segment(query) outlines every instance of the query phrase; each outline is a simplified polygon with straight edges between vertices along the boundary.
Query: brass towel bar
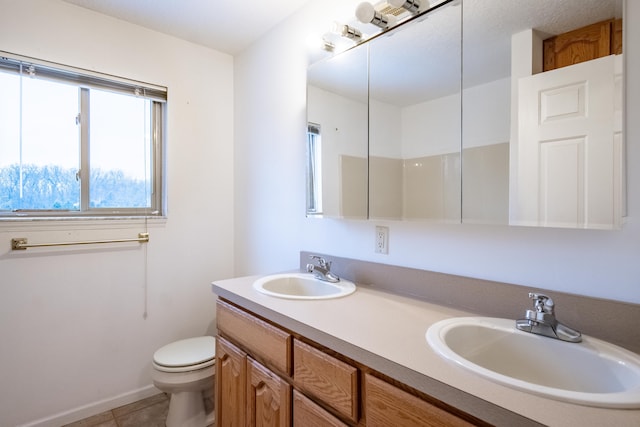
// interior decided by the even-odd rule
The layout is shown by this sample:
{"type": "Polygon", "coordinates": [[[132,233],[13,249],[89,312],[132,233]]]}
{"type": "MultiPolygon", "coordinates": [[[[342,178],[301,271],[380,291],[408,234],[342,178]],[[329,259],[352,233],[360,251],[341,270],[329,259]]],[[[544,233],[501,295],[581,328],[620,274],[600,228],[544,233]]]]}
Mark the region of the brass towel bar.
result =
{"type": "Polygon", "coordinates": [[[27,238],[13,238],[11,241],[12,250],[26,250],[27,248],[44,247],[59,246],[82,245],[94,244],[113,243],[134,242],[145,243],[149,242],[149,232],[138,233],[138,238],[124,239],[102,240],[91,241],[71,242],[49,243],[45,243],[29,244],[27,238]]]}

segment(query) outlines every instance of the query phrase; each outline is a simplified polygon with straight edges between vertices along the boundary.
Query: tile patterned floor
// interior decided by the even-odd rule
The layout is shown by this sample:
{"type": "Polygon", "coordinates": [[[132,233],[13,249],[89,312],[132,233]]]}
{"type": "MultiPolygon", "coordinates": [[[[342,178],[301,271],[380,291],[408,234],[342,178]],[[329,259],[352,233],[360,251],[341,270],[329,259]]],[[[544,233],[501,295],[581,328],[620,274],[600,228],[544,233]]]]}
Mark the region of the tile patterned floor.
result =
{"type": "Polygon", "coordinates": [[[143,400],[110,410],[94,416],[93,416],[62,427],[164,427],[169,405],[169,398],[165,393],[161,393],[143,400]]]}

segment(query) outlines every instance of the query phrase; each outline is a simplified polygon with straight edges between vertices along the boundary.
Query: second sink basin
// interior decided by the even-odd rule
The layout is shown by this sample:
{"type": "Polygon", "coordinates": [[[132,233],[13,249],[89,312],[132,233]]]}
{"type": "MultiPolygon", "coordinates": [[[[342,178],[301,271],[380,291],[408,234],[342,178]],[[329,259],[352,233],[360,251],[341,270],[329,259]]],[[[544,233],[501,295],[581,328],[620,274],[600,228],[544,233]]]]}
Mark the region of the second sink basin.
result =
{"type": "Polygon", "coordinates": [[[426,335],[429,345],[442,356],[473,372],[493,381],[518,389],[548,397],[589,406],[619,408],[640,408],[640,356],[617,346],[585,335],[581,343],[570,343],[521,331],[515,328],[515,320],[480,317],[465,317],[444,320],[436,323],[429,328],[426,335]]]}
{"type": "Polygon", "coordinates": [[[282,298],[307,300],[336,298],[345,296],[355,292],[356,288],[355,284],[350,281],[342,279],[336,283],[332,283],[320,280],[316,278],[310,273],[286,273],[267,276],[260,278],[253,283],[253,288],[264,294],[282,298]]]}

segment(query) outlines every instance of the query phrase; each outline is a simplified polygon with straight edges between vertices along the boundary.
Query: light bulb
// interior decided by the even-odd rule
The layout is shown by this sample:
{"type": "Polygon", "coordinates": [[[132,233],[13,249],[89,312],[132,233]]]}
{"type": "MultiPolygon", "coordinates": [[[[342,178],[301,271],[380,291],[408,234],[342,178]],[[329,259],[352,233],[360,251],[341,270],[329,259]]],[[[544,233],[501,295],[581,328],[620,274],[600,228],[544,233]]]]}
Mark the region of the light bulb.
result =
{"type": "Polygon", "coordinates": [[[426,0],[387,0],[388,4],[396,8],[403,8],[411,13],[416,13],[420,11],[421,7],[425,9],[429,7],[429,2],[426,0]]]}
{"type": "Polygon", "coordinates": [[[333,32],[342,36],[343,37],[353,40],[358,43],[362,38],[362,32],[356,28],[350,26],[345,24],[342,24],[338,22],[334,22],[333,27],[333,32]]]}
{"type": "Polygon", "coordinates": [[[393,24],[393,17],[388,15],[384,15],[376,11],[371,3],[365,2],[361,2],[356,9],[356,16],[359,21],[363,23],[371,23],[383,29],[387,28],[393,24]]]}
{"type": "Polygon", "coordinates": [[[327,52],[334,52],[335,48],[335,44],[331,43],[333,42],[327,40],[323,38],[322,41],[322,50],[323,50],[327,52]]]}

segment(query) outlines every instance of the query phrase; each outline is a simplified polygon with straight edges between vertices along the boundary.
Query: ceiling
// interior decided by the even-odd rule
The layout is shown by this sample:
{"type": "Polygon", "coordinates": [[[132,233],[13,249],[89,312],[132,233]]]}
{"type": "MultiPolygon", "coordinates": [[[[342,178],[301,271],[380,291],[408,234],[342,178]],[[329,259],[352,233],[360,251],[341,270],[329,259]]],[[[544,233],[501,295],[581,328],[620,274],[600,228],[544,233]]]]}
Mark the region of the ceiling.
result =
{"type": "Polygon", "coordinates": [[[308,75],[309,82],[331,92],[345,94],[353,99],[361,99],[369,89],[376,99],[391,105],[407,106],[459,92],[461,83],[466,88],[506,78],[511,75],[511,38],[515,34],[528,29],[535,29],[543,38],[562,33],[613,17],[622,17],[622,0],[464,0],[462,9],[459,2],[453,2],[448,6],[429,12],[421,25],[403,27],[398,33],[393,31],[376,39],[369,45],[371,50],[368,65],[366,56],[361,58],[351,50],[315,64],[308,75]],[[362,87],[362,69],[365,73],[369,66],[369,86],[362,87]],[[339,62],[351,61],[351,67],[331,64],[339,62]],[[461,70],[461,57],[465,68],[461,70]],[[465,29],[461,33],[461,21],[465,29]]]}
{"type": "Polygon", "coordinates": [[[256,1],[216,0],[62,0],[68,3],[76,5],[135,24],[234,55],[241,52],[278,24],[311,0],[260,0],[256,1]]]}
{"type": "MultiPolygon", "coordinates": [[[[406,40],[384,54],[381,74],[387,73],[395,84],[388,96],[407,104],[428,93],[431,98],[451,93],[460,83],[459,74],[437,64],[459,64],[460,46],[460,15],[464,23],[464,36],[465,87],[510,76],[511,36],[529,27],[545,35],[556,34],[615,16],[622,16],[622,0],[464,0],[451,2],[455,13],[440,11],[426,15],[429,22],[422,26],[428,33],[414,34],[404,30],[406,40]],[[402,69],[403,78],[398,78],[398,68],[402,69]],[[407,59],[418,62],[406,63],[407,59]]],[[[258,0],[250,1],[226,0],[62,0],[68,3],[234,55],[241,52],[295,12],[313,0],[258,0]]],[[[354,15],[356,0],[329,1],[330,6],[326,12],[335,19],[350,17],[350,21],[342,21],[356,26],[366,34],[370,34],[368,26],[357,22],[354,15]]],[[[343,66],[339,74],[330,84],[330,74],[325,68],[320,72],[327,85],[350,85],[343,66]]],[[[432,7],[443,0],[431,0],[432,7]]],[[[377,5],[386,2],[370,0],[377,5]]],[[[340,93],[348,93],[345,87],[341,92],[333,88],[340,93]]],[[[354,75],[360,75],[356,68],[354,75]]]]}

